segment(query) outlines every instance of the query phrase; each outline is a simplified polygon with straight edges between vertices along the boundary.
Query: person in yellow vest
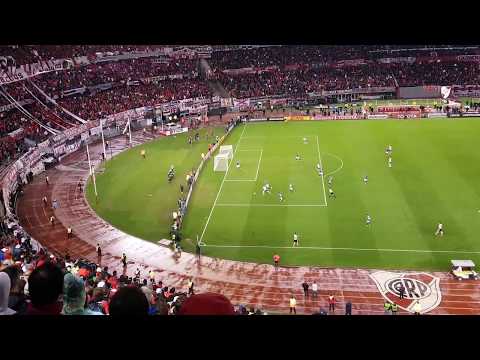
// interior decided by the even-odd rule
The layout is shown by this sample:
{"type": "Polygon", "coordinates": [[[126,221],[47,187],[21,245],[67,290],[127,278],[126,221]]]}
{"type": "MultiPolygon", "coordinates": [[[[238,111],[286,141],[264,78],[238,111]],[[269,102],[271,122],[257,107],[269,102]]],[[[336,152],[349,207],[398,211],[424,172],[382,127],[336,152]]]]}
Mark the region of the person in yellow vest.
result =
{"type": "Polygon", "coordinates": [[[384,311],[385,315],[387,315],[391,314],[391,303],[387,301],[385,301],[384,306],[384,311]]]}
{"type": "Polygon", "coordinates": [[[146,158],[146,153],[145,149],[142,149],[141,151],[141,155],[145,160],[146,158]]]}
{"type": "Polygon", "coordinates": [[[414,306],[413,307],[414,315],[420,315],[422,309],[421,305],[418,300],[417,300],[414,306]]]}
{"type": "Polygon", "coordinates": [[[151,283],[154,283],[155,281],[155,274],[153,270],[150,270],[149,275],[149,276],[151,283]]]}
{"type": "Polygon", "coordinates": [[[296,300],[293,294],[292,294],[289,301],[290,313],[291,314],[293,310],[294,315],[295,313],[296,315],[296,300]]]}
{"type": "Polygon", "coordinates": [[[396,315],[398,311],[398,306],[394,301],[391,305],[391,309],[392,315],[396,315]]]}

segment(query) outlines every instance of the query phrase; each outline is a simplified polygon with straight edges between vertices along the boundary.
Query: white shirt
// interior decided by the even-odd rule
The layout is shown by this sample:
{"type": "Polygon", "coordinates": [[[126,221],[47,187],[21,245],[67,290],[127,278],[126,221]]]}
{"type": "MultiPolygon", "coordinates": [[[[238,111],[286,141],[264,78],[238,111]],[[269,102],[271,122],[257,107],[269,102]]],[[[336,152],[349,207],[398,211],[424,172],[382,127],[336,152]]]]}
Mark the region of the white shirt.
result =
{"type": "Polygon", "coordinates": [[[293,236],[294,241],[297,241],[298,240],[298,236],[299,235],[295,234],[293,236]]]}
{"type": "Polygon", "coordinates": [[[443,224],[439,223],[438,225],[438,229],[441,230],[443,229],[443,224]]]}
{"type": "Polygon", "coordinates": [[[316,283],[313,283],[312,286],[312,291],[317,291],[318,289],[318,287],[316,283]]]}

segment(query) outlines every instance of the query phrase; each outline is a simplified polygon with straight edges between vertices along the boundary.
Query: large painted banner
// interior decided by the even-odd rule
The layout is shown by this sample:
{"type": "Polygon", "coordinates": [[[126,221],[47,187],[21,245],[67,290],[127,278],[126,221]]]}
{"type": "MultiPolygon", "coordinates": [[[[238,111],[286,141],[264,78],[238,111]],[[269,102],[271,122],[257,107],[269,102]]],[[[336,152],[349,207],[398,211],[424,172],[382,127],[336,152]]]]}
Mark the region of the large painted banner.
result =
{"type": "Polygon", "coordinates": [[[22,65],[18,68],[14,69],[10,69],[4,73],[0,74],[0,85],[2,85],[19,81],[36,76],[40,74],[55,71],[59,71],[64,69],[63,65],[65,60],[61,59],[57,59],[55,60],[41,61],[37,63],[31,64],[22,65]]]}

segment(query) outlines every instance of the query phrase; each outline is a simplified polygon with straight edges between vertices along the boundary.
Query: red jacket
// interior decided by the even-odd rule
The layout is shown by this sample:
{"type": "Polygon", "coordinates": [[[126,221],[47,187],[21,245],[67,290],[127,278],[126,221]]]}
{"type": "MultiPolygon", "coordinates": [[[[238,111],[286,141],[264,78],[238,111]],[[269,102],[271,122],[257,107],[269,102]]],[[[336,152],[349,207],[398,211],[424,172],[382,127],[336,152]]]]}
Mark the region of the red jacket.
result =
{"type": "Polygon", "coordinates": [[[328,304],[335,304],[336,300],[334,296],[329,296],[328,302],[330,303],[328,304]]]}
{"type": "Polygon", "coordinates": [[[36,307],[33,306],[32,303],[29,303],[27,308],[26,315],[60,315],[60,313],[62,309],[62,304],[58,302],[57,303],[36,307]]]}

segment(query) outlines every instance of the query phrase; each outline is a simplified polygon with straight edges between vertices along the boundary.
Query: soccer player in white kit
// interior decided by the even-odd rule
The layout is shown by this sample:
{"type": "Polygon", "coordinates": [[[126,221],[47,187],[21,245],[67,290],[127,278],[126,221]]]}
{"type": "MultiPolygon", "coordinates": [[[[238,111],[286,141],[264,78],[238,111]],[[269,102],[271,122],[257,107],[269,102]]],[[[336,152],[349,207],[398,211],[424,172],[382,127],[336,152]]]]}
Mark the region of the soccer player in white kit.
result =
{"type": "Polygon", "coordinates": [[[365,175],[363,180],[366,185],[368,182],[368,175],[365,175]]]}
{"type": "Polygon", "coordinates": [[[295,158],[296,160],[300,160],[301,159],[299,154],[297,154],[295,158]]]}
{"type": "Polygon", "coordinates": [[[289,184],[289,191],[291,192],[295,191],[294,190],[293,184],[289,184]]]}
{"type": "Polygon", "coordinates": [[[443,236],[444,232],[443,229],[443,225],[441,222],[437,225],[437,229],[435,233],[435,236],[439,236],[437,235],[443,236]]]}
{"type": "Polygon", "coordinates": [[[280,202],[283,202],[283,195],[280,191],[278,194],[280,202]]]}
{"type": "Polygon", "coordinates": [[[328,189],[330,198],[336,198],[336,196],[332,188],[330,188],[328,189]]]}
{"type": "Polygon", "coordinates": [[[298,246],[298,237],[297,233],[294,233],[293,236],[293,247],[298,246]]]}
{"type": "Polygon", "coordinates": [[[329,176],[328,181],[328,185],[331,186],[333,181],[333,177],[331,176],[329,176]]]}
{"type": "Polygon", "coordinates": [[[372,220],[371,216],[367,214],[366,221],[366,226],[370,226],[372,221],[372,220]]]}
{"type": "Polygon", "coordinates": [[[236,168],[239,169],[240,167],[240,163],[238,160],[236,163],[236,168]]]}

